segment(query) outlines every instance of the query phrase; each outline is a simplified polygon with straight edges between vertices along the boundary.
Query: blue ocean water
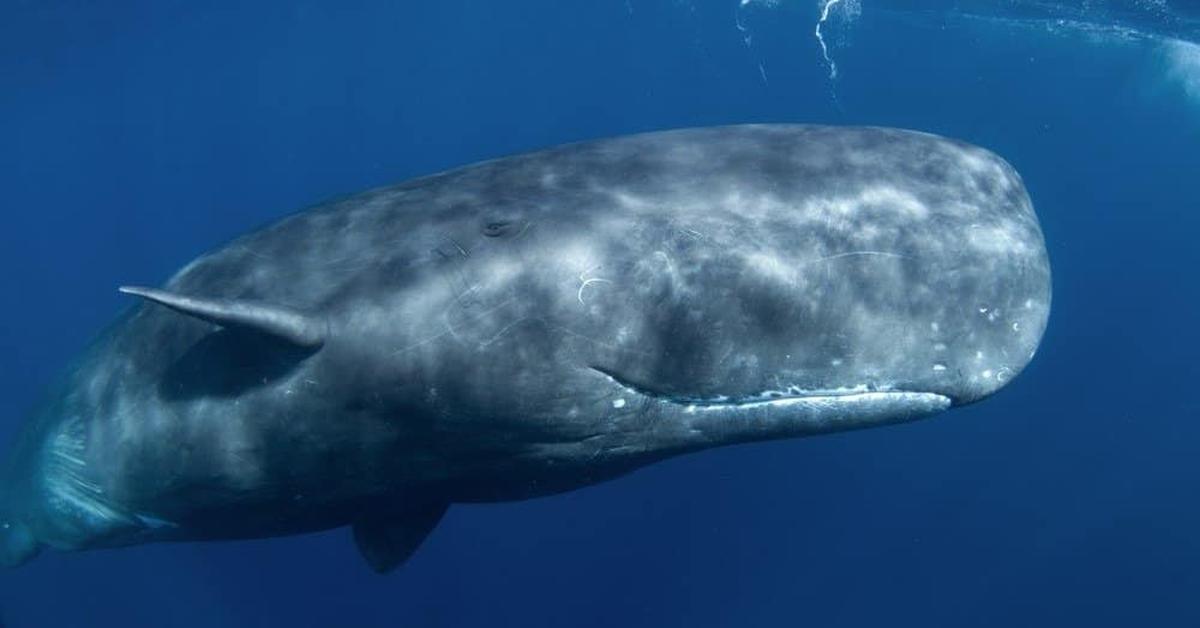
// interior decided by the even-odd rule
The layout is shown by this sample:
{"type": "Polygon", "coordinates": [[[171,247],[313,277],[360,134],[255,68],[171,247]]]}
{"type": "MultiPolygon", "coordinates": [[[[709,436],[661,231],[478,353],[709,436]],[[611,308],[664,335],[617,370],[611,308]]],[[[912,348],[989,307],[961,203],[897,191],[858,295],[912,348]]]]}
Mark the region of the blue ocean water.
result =
{"type": "Polygon", "coordinates": [[[1116,2],[852,0],[831,1],[822,29],[829,61],[814,34],[826,2],[779,0],[566,0],[247,3],[8,1],[0,10],[0,262],[5,278],[0,346],[0,439],[8,441],[44,387],[126,302],[114,290],[119,283],[157,283],[199,253],[285,213],[326,198],[485,158],[568,141],[672,127],[764,121],[900,126],[957,137],[996,151],[1021,171],[1041,218],[1054,269],[1054,308],[1037,359],[1012,385],[988,401],[915,424],[809,439],[734,447],[672,460],[598,487],[523,503],[455,506],[409,565],[384,578],[366,570],[345,531],[253,542],[163,545],[69,555],[51,554],[0,576],[0,622],[9,627],[492,626],[1200,626],[1200,402],[1197,397],[1200,194],[1200,8],[1171,0],[1116,2]]]}

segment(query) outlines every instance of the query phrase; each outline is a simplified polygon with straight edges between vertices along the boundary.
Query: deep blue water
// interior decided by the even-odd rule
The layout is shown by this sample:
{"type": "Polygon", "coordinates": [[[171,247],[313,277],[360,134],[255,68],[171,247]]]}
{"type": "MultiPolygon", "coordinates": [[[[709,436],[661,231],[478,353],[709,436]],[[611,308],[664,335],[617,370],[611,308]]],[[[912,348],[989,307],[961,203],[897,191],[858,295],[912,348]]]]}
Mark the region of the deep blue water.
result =
{"type": "Polygon", "coordinates": [[[1193,5],[1159,2],[1099,3],[848,1],[834,7],[824,32],[840,74],[832,83],[812,31],[821,7],[807,0],[739,5],[739,0],[552,0],[322,3],[9,1],[0,6],[0,249],[4,280],[0,354],[0,438],[9,439],[46,384],[122,306],[118,283],[158,283],[194,256],[252,227],[325,198],[477,160],[573,140],[664,128],[759,120],[903,126],[958,137],[1000,153],[1021,172],[1038,209],[1052,258],[1056,292],[1049,329],[1035,362],[1004,391],[983,403],[915,424],[809,439],[728,448],[669,461],[599,487],[523,503],[455,507],[408,566],[384,578],[366,570],[345,531],[267,541],[152,546],[68,555],[49,553],[18,570],[0,573],[0,613],[10,628],[278,626],[1200,626],[1200,368],[1200,283],[1193,277],[1200,266],[1200,53],[1193,5]]]}

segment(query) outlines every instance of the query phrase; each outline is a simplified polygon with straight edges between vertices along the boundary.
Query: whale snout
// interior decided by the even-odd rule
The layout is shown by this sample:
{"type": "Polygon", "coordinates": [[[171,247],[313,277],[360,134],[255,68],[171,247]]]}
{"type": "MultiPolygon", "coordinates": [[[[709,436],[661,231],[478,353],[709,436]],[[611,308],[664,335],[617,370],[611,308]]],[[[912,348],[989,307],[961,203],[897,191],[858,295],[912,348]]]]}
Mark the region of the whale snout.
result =
{"type": "Polygon", "coordinates": [[[950,354],[944,359],[930,365],[932,388],[950,398],[955,406],[965,405],[979,401],[1005,387],[1027,366],[1034,356],[1046,325],[1049,303],[1030,299],[1019,307],[1017,312],[1007,315],[981,307],[975,312],[987,322],[978,323],[981,329],[971,336],[976,342],[966,342],[954,352],[950,352],[948,347],[940,352],[950,354]]]}

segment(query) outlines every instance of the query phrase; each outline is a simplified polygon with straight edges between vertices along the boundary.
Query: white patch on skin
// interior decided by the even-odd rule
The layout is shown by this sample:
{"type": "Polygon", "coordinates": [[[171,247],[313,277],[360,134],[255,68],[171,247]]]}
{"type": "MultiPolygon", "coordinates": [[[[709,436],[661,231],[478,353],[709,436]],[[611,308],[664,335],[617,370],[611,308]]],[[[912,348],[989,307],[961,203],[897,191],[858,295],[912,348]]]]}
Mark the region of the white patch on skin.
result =
{"type": "Polygon", "coordinates": [[[805,211],[811,215],[826,215],[831,214],[842,217],[861,215],[864,209],[887,210],[900,214],[909,219],[918,220],[926,218],[929,212],[929,208],[912,194],[890,186],[878,185],[864,189],[856,195],[831,198],[817,199],[808,202],[805,211]]]}
{"type": "Polygon", "coordinates": [[[936,371],[941,372],[939,371],[944,371],[948,368],[945,365],[941,364],[934,364],[933,366],[933,370],[936,371]]]}
{"type": "Polygon", "coordinates": [[[956,152],[960,163],[963,168],[980,177],[1000,182],[1004,182],[1007,178],[1003,169],[988,152],[977,148],[964,148],[956,152]]]}
{"type": "Polygon", "coordinates": [[[777,256],[755,250],[745,258],[749,266],[761,274],[789,286],[795,285],[797,281],[796,271],[792,265],[783,263],[777,256]]]}
{"type": "Polygon", "coordinates": [[[637,210],[652,209],[652,205],[644,199],[633,195],[623,191],[618,190],[612,195],[621,208],[637,210]]]}
{"type": "Polygon", "coordinates": [[[974,172],[982,172],[986,170],[990,162],[973,151],[962,150],[958,155],[960,163],[963,167],[974,172]]]}
{"type": "Polygon", "coordinates": [[[490,260],[482,275],[487,279],[489,289],[506,285],[512,279],[526,270],[519,263],[513,260],[501,258],[490,260]]]}
{"type": "MultiPolygon", "coordinates": [[[[581,239],[566,243],[556,252],[554,261],[564,267],[578,269],[594,269],[598,267],[596,260],[604,258],[596,252],[593,246],[581,239]]],[[[584,274],[589,272],[585,270],[584,274]]]]}
{"type": "Polygon", "coordinates": [[[665,271],[671,283],[678,285],[681,279],[670,256],[664,251],[656,251],[653,255],[653,259],[658,261],[665,266],[665,271]]]}
{"type": "MultiPolygon", "coordinates": [[[[779,200],[765,194],[747,195],[740,190],[734,189],[726,193],[720,201],[725,207],[738,208],[739,213],[750,218],[760,218],[769,216],[778,212],[780,208],[784,206],[779,200]]],[[[697,199],[694,211],[699,211],[703,207],[697,199]]]]}
{"type": "Polygon", "coordinates": [[[924,219],[928,214],[928,208],[919,200],[911,194],[892,187],[877,186],[865,189],[860,195],[861,202],[872,207],[884,207],[904,214],[908,217],[916,219],[924,219]]]}
{"type": "Polygon", "coordinates": [[[623,408],[626,404],[626,400],[622,398],[618,398],[612,402],[612,406],[617,409],[623,408]]]}
{"type": "Polygon", "coordinates": [[[983,254],[1029,257],[1029,244],[1020,232],[1015,231],[1012,225],[976,225],[967,231],[970,246],[983,254]]]}

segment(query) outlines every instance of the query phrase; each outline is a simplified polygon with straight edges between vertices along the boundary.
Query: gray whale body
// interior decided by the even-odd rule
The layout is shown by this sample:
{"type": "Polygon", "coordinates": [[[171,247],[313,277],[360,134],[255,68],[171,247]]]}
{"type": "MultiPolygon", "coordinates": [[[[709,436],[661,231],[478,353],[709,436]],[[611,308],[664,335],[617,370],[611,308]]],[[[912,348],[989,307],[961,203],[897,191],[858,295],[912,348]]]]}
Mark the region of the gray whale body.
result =
{"type": "Polygon", "coordinates": [[[247,235],[190,263],[160,288],[124,287],[140,301],[95,341],[27,422],[0,471],[0,562],[19,565],[44,548],[79,550],[150,542],[256,538],[352,526],[357,546],[375,571],[389,571],[411,556],[451,503],[514,500],[567,491],[615,477],[667,457],[726,444],[809,435],[909,421],[987,397],[1009,382],[1032,358],[1046,325],[1052,295],[1049,265],[1039,224],[1021,180],[1009,165],[989,151],[933,135],[893,129],[779,125],[749,125],[660,132],[568,145],[472,165],[314,207],[247,235]]]}

